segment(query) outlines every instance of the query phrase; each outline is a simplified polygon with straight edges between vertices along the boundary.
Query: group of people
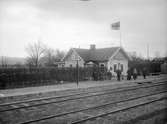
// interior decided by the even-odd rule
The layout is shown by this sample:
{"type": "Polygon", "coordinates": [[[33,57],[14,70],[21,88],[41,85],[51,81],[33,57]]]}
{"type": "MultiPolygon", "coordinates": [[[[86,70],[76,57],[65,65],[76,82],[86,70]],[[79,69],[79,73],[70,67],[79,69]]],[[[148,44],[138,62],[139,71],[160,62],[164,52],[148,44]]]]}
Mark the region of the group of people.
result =
{"type": "Polygon", "coordinates": [[[135,67],[133,70],[133,71],[130,69],[127,70],[127,80],[131,80],[132,76],[135,81],[137,78],[137,71],[135,67]]]}
{"type": "MultiPolygon", "coordinates": [[[[138,73],[136,68],[133,69],[133,70],[129,68],[127,71],[127,80],[131,80],[132,76],[135,81],[137,78],[138,73]]],[[[147,74],[146,68],[143,68],[141,72],[142,74],[144,79],[146,79],[146,72],[147,74]]]]}
{"type": "MultiPolygon", "coordinates": [[[[131,69],[133,68],[128,68],[127,73],[127,80],[131,80],[132,79],[136,80],[138,75],[138,72],[136,68],[131,69]]],[[[116,69],[117,79],[119,81],[121,80],[125,77],[122,76],[122,72],[119,68],[117,71],[116,69]]],[[[99,75],[101,75],[96,71],[94,71],[92,76],[95,81],[97,81],[99,79],[99,75]]],[[[110,68],[107,73],[107,79],[110,80],[112,79],[112,72],[110,68]]],[[[141,72],[143,76],[144,80],[146,77],[146,72],[147,74],[146,68],[143,68],[141,72]]]]}
{"type": "MultiPolygon", "coordinates": [[[[138,73],[136,68],[130,69],[132,68],[128,68],[127,73],[127,80],[131,80],[133,78],[135,81],[137,79],[138,73]]],[[[117,76],[117,80],[120,81],[122,77],[123,80],[122,74],[121,76],[122,71],[118,69],[116,72],[117,76]]],[[[146,79],[146,75],[147,71],[146,68],[143,68],[141,72],[143,76],[144,79],[146,79]]]]}

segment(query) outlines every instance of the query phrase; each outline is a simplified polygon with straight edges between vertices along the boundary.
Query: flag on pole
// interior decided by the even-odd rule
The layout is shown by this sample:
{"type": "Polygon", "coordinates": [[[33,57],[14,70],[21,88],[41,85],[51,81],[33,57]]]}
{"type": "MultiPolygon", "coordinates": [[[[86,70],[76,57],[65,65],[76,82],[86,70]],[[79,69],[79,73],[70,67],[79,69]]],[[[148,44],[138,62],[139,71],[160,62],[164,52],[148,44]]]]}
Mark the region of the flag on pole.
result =
{"type": "Polygon", "coordinates": [[[120,21],[118,22],[112,23],[111,26],[112,30],[120,30],[120,21]]]}

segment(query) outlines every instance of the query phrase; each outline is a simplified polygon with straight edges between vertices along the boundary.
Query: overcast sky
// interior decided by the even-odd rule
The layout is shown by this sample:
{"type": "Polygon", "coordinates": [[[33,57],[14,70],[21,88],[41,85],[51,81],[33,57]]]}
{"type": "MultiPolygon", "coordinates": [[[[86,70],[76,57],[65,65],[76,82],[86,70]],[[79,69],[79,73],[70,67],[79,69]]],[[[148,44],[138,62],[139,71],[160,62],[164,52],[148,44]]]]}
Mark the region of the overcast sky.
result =
{"type": "Polygon", "coordinates": [[[96,44],[96,47],[99,48],[118,46],[120,43],[120,31],[121,35],[122,45],[126,51],[135,51],[139,54],[145,57],[147,56],[147,44],[149,44],[149,55],[152,56],[159,55],[163,56],[167,55],[167,0],[91,0],[87,1],[71,0],[0,0],[0,56],[26,57],[27,55],[25,48],[29,43],[37,42],[39,40],[50,47],[57,49],[69,51],[67,50],[72,47],[89,48],[89,44],[96,44]],[[120,21],[121,26],[121,30],[117,31],[111,30],[110,24],[120,21]]]}

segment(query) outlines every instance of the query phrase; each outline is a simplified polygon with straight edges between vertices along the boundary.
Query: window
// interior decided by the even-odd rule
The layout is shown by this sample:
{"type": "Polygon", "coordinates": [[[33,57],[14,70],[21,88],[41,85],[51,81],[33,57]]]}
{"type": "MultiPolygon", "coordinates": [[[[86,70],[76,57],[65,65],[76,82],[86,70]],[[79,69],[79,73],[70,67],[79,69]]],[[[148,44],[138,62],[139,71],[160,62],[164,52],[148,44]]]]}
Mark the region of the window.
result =
{"type": "Polygon", "coordinates": [[[123,64],[121,64],[121,70],[123,73],[123,64]]]}
{"type": "Polygon", "coordinates": [[[104,64],[101,64],[101,67],[104,67],[104,64]]]}
{"type": "Polygon", "coordinates": [[[114,72],[116,72],[117,66],[117,64],[114,64],[114,72]]]}
{"type": "Polygon", "coordinates": [[[116,69],[121,70],[121,66],[119,62],[118,64],[118,68],[116,69]]]}

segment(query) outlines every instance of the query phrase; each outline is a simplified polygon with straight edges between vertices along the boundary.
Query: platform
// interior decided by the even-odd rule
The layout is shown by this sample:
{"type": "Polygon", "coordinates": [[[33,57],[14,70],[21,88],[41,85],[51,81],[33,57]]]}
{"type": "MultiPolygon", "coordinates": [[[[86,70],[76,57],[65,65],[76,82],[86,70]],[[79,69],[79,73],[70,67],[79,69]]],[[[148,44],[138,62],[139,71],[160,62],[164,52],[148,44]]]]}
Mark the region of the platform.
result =
{"type": "Polygon", "coordinates": [[[38,94],[48,92],[61,91],[66,90],[83,88],[94,87],[110,85],[112,85],[113,88],[116,88],[122,86],[134,85],[135,84],[131,82],[135,82],[142,81],[153,80],[157,80],[158,78],[158,76],[150,76],[148,77],[146,78],[148,79],[143,79],[142,77],[138,77],[138,79],[137,80],[133,80],[127,81],[128,80],[117,81],[116,79],[101,81],[83,81],[79,82],[78,86],[76,83],[77,82],[69,83],[64,83],[56,85],[41,86],[35,87],[18,88],[12,89],[0,90],[0,95],[1,99],[3,97],[18,96],[21,95],[34,94],[38,94]]]}

